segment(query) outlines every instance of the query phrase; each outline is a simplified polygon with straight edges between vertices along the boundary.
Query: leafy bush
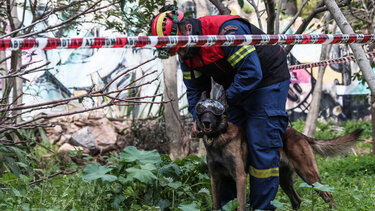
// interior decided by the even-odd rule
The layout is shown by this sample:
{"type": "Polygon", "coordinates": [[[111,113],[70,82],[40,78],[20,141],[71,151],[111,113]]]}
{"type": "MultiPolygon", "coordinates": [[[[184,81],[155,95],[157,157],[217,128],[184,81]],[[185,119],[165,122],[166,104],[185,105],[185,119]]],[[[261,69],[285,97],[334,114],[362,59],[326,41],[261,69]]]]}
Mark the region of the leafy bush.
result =
{"type": "MultiPolygon", "coordinates": [[[[210,187],[210,179],[205,159],[194,156],[189,156],[181,160],[172,161],[167,155],[160,154],[155,151],[141,151],[132,146],[126,148],[118,155],[113,155],[105,157],[107,164],[103,165],[91,162],[81,169],[73,163],[67,171],[78,169],[78,172],[72,175],[60,175],[46,179],[46,177],[63,169],[53,155],[54,147],[34,141],[20,146],[14,146],[18,152],[14,151],[3,152],[12,148],[0,143],[0,153],[3,157],[11,155],[20,171],[14,170],[3,162],[0,174],[0,210],[147,210],[212,210],[210,187]],[[44,161],[43,155],[50,153],[49,160],[44,161]],[[32,181],[45,178],[33,185],[32,181]],[[24,159],[17,156],[20,152],[24,159]]],[[[345,157],[325,159],[321,157],[317,158],[323,184],[322,188],[334,188],[333,194],[338,210],[370,210],[375,209],[375,188],[373,184],[375,177],[375,161],[372,155],[365,154],[358,156],[350,155],[345,157]]],[[[363,137],[371,139],[371,125],[368,121],[348,122],[339,124],[331,123],[318,125],[317,135],[324,139],[340,135],[334,129],[340,128],[342,133],[352,131],[357,128],[364,128],[363,137]]],[[[308,187],[299,178],[295,183],[295,187],[303,201],[300,210],[328,210],[328,205],[312,190],[320,187],[308,187]]],[[[278,206],[280,210],[291,210],[291,206],[288,198],[280,188],[277,197],[273,203],[278,206]]],[[[238,202],[232,201],[223,210],[233,210],[238,206],[238,202]]],[[[303,130],[304,121],[298,121],[292,124],[298,130],[303,130]]],[[[20,132],[25,141],[27,133],[20,132]]]]}
{"type": "Polygon", "coordinates": [[[83,171],[82,178],[87,181],[94,181],[102,186],[114,187],[105,190],[105,195],[109,197],[110,205],[107,209],[115,209],[128,207],[131,210],[138,210],[148,208],[165,210],[167,208],[174,210],[178,208],[187,207],[191,210],[198,210],[203,207],[209,209],[211,200],[209,188],[209,180],[208,171],[204,159],[193,156],[189,156],[182,160],[172,162],[168,156],[159,154],[156,150],[150,151],[140,151],[132,146],[128,146],[119,156],[110,158],[111,165],[105,166],[100,166],[95,163],[89,164],[83,171]]]}

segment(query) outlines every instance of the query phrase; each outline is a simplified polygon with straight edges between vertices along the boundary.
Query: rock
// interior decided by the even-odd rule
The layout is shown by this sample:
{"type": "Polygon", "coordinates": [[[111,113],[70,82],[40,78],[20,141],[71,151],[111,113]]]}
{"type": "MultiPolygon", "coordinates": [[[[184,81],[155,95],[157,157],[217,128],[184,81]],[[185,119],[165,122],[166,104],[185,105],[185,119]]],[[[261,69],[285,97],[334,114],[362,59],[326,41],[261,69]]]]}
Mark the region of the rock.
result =
{"type": "Polygon", "coordinates": [[[55,125],[57,126],[53,127],[54,132],[57,134],[61,134],[63,131],[63,127],[62,129],[61,125],[55,125]]]}
{"type": "Polygon", "coordinates": [[[100,124],[98,126],[92,127],[92,133],[96,140],[98,145],[102,145],[103,146],[108,145],[112,145],[116,143],[117,138],[118,134],[115,132],[115,128],[112,126],[111,122],[107,119],[101,119],[99,120],[100,124]]]}
{"type": "Polygon", "coordinates": [[[54,144],[58,142],[59,142],[60,139],[62,135],[60,134],[56,134],[54,133],[48,136],[48,141],[49,139],[50,143],[54,144]]]}
{"type": "Polygon", "coordinates": [[[80,146],[81,146],[90,150],[95,150],[97,147],[96,140],[93,134],[91,127],[86,127],[82,129],[73,134],[71,138],[69,139],[69,143],[73,145],[80,146]]]}
{"type": "Polygon", "coordinates": [[[79,146],[73,146],[67,143],[64,144],[59,148],[58,153],[72,151],[79,151],[79,150],[83,151],[83,148],[79,146]]]}
{"type": "Polygon", "coordinates": [[[71,135],[65,134],[61,136],[60,139],[57,144],[61,146],[62,145],[65,143],[67,143],[71,137],[71,135]]]}

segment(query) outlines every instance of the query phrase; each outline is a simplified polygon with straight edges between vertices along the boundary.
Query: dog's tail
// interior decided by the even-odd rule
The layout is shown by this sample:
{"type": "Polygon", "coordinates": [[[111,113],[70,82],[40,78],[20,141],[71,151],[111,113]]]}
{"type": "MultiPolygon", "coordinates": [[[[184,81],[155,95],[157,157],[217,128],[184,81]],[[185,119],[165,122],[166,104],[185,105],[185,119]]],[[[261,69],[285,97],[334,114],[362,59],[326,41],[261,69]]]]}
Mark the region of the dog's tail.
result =
{"type": "Polygon", "coordinates": [[[305,136],[307,140],[313,149],[315,153],[319,154],[325,157],[333,156],[341,154],[346,154],[355,144],[357,140],[358,142],[359,137],[363,131],[363,129],[358,129],[354,131],[343,136],[328,140],[319,140],[315,139],[305,136]]]}

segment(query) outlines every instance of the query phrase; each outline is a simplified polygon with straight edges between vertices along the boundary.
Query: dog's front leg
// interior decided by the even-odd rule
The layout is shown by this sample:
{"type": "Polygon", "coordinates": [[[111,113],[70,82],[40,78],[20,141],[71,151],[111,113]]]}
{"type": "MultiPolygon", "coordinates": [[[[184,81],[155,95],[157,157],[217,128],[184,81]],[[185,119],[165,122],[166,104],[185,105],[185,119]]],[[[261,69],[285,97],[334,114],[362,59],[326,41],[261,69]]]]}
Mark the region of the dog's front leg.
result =
{"type": "Polygon", "coordinates": [[[245,211],[246,209],[246,175],[245,171],[237,171],[236,174],[236,182],[237,194],[237,198],[240,204],[240,207],[236,210],[241,211],[245,211]]]}
{"type": "Polygon", "coordinates": [[[211,187],[212,191],[213,205],[213,210],[218,210],[220,207],[220,186],[221,180],[217,177],[219,176],[211,175],[211,187]]]}

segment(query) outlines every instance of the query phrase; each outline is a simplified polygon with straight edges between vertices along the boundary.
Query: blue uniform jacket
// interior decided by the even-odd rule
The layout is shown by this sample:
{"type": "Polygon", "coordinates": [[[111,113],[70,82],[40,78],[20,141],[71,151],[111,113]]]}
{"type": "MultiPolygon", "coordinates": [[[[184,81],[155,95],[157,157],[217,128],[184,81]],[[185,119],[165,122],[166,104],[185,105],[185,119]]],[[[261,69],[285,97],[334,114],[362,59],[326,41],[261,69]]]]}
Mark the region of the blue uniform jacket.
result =
{"type": "MultiPolygon", "coordinates": [[[[233,80],[226,90],[228,94],[228,101],[229,105],[232,105],[240,103],[242,96],[246,96],[250,92],[255,89],[262,79],[262,71],[260,61],[254,46],[233,46],[229,47],[222,47],[223,52],[224,50],[226,60],[229,62],[235,71],[234,78],[229,80],[233,80]]],[[[193,72],[182,62],[181,67],[184,77],[184,83],[187,89],[187,96],[189,105],[188,109],[192,115],[194,120],[196,119],[195,106],[199,100],[202,92],[211,90],[211,77],[195,70],[193,72]]],[[[220,31],[227,26],[236,26],[238,29],[229,30],[224,34],[231,35],[251,34],[249,25],[239,20],[236,19],[227,21],[220,27],[220,31]]]]}

